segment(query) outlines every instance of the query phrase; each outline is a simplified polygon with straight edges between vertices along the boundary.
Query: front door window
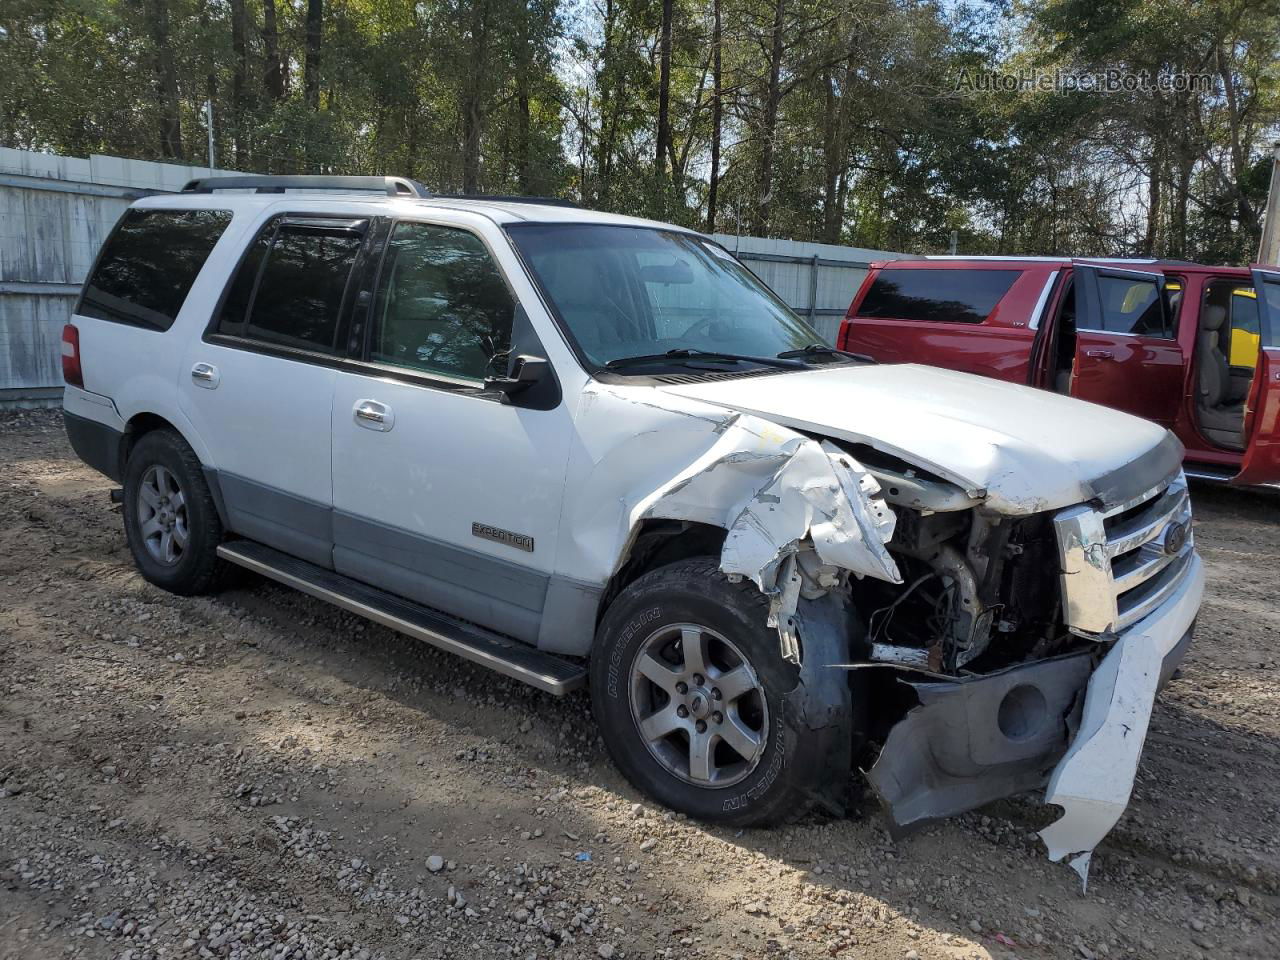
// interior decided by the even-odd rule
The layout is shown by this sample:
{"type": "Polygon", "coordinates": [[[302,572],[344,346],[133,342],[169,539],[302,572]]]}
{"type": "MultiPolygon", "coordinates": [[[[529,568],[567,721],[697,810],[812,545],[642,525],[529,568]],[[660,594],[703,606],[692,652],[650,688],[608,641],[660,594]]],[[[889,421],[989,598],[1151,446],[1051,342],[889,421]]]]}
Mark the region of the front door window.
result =
{"type": "Polygon", "coordinates": [[[509,351],[515,302],[482,241],[467,230],[428,224],[398,223],[388,243],[378,286],[369,360],[451,378],[482,382],[486,377],[504,372],[494,363],[509,351]]]}

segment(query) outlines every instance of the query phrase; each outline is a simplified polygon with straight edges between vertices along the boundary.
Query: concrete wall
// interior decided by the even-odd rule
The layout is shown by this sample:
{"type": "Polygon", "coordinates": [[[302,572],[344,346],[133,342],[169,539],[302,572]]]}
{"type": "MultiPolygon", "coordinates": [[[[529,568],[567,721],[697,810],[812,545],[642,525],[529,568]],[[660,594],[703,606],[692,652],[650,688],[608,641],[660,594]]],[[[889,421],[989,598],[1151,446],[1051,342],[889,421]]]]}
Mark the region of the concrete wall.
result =
{"type": "Polygon", "coordinates": [[[70,315],[82,283],[103,240],[132,200],[150,193],[177,191],[190,179],[208,175],[208,168],[130,160],[100,155],[78,158],[0,148],[0,406],[33,405],[55,401],[61,396],[60,331],[70,315]]]}

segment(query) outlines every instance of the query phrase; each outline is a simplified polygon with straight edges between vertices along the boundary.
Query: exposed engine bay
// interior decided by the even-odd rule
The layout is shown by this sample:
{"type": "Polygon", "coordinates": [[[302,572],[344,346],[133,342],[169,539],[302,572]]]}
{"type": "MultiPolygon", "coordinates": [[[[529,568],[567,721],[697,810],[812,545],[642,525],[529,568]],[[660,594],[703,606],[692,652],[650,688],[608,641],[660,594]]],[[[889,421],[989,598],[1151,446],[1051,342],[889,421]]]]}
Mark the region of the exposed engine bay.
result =
{"type": "Polygon", "coordinates": [[[851,599],[865,619],[866,635],[861,654],[871,661],[894,664],[935,674],[986,673],[1022,662],[1044,659],[1081,647],[1083,642],[1064,627],[1058,577],[1058,546],[1051,516],[1008,517],[983,510],[979,501],[945,494],[953,485],[866,448],[854,452],[878,480],[885,500],[895,507],[896,523],[893,536],[886,545],[902,573],[902,585],[864,577],[851,582],[851,599]]]}
{"type": "MultiPolygon", "coordinates": [[[[1063,543],[1054,513],[1006,516],[984,509],[980,496],[867,448],[842,447],[877,480],[879,495],[894,508],[892,535],[884,544],[899,573],[898,582],[831,569],[803,547],[785,562],[779,595],[791,589],[808,600],[842,588],[855,615],[849,669],[871,675],[861,689],[872,701],[870,738],[882,746],[866,774],[896,834],[1019,792],[1048,787],[1046,801],[1062,806],[1066,815],[1042,832],[1052,860],[1067,860],[1085,882],[1093,847],[1116,822],[1127,804],[1143,740],[1129,734],[1145,730],[1156,691],[1166,682],[1188,647],[1202,584],[1193,573],[1163,618],[1177,624],[1152,623],[1146,642],[1124,634],[1096,636],[1069,626],[1065,612],[1063,543]]],[[[1110,511],[1120,554],[1180,510],[1177,483],[1110,511]]],[[[785,652],[791,641],[780,630],[785,652]]]]}

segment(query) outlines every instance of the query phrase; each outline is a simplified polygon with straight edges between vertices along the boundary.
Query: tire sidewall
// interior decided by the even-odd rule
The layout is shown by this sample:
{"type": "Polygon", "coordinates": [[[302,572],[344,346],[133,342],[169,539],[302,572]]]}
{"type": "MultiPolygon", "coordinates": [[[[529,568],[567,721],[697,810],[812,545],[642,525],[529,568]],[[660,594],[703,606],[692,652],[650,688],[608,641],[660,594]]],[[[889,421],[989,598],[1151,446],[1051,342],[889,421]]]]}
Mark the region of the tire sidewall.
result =
{"type": "Polygon", "coordinates": [[[802,744],[789,723],[785,695],[798,685],[798,669],[782,660],[777,631],[765,625],[767,606],[760,595],[758,604],[718,573],[697,583],[661,577],[658,570],[628,588],[608,610],[602,620],[592,661],[592,690],[596,714],[613,760],[628,779],[667,806],[710,822],[751,823],[785,818],[779,808],[791,792],[787,784],[796,767],[804,761],[802,744]],[[637,728],[632,711],[631,668],[647,638],[664,625],[690,622],[714,630],[733,642],[751,664],[763,688],[768,711],[768,727],[765,751],[750,775],[726,787],[698,787],[669,773],[652,754],[637,728]]]}
{"type": "Polygon", "coordinates": [[[144,435],[129,454],[124,477],[123,514],[127,541],[138,569],[147,580],[163,588],[180,592],[189,584],[198,579],[207,562],[207,555],[217,547],[216,541],[210,541],[210,527],[218,524],[217,518],[207,516],[208,497],[203,495],[206,486],[203,476],[194,474],[180,446],[185,442],[168,432],[158,431],[144,435]],[[141,535],[137,503],[143,475],[153,465],[163,466],[177,478],[183,492],[188,522],[188,543],[179,562],[171,566],[158,562],[148,551],[141,535]]]}

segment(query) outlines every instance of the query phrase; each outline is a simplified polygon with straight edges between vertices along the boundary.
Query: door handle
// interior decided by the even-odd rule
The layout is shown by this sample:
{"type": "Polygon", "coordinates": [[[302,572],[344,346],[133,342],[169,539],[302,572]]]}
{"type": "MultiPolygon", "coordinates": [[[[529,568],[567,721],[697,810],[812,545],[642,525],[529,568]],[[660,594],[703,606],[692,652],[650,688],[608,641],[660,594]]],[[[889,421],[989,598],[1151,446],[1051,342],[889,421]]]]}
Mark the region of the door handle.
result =
{"type": "Polygon", "coordinates": [[[1106,359],[1110,360],[1115,358],[1113,351],[1104,349],[1087,349],[1085,352],[1086,357],[1097,359],[1106,359]]]}
{"type": "Polygon", "coordinates": [[[353,409],[353,417],[358,425],[375,431],[384,432],[391,430],[394,424],[394,414],[391,408],[387,405],[371,399],[363,399],[357,401],[353,409]]]}
{"type": "Polygon", "coordinates": [[[208,389],[216,389],[220,382],[220,373],[217,367],[211,364],[203,362],[196,362],[191,369],[191,377],[195,385],[208,389]]]}

